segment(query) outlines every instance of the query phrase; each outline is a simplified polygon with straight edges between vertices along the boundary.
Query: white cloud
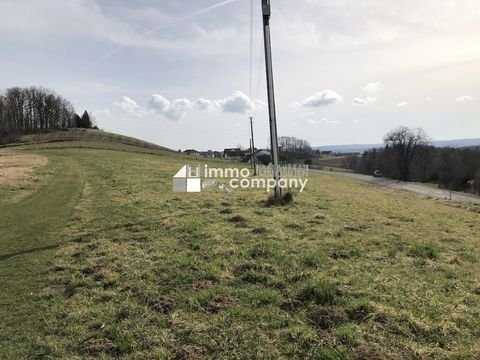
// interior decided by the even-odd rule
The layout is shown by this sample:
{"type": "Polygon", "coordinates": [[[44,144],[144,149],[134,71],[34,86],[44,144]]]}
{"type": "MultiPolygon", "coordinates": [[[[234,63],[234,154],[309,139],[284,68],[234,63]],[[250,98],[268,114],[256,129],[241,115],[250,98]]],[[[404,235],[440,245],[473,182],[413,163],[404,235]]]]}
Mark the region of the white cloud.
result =
{"type": "Polygon", "coordinates": [[[187,110],[191,108],[192,104],[188,99],[176,99],[171,102],[167,99],[162,96],[163,95],[153,94],[148,104],[149,109],[155,113],[160,114],[171,120],[177,121],[186,115],[187,110]]]}
{"type": "MultiPolygon", "coordinates": [[[[326,106],[337,103],[342,102],[344,98],[334,91],[326,89],[311,96],[302,101],[300,104],[305,107],[319,107],[326,106]]],[[[298,102],[293,104],[298,106],[298,102]]]]}
{"type": "Polygon", "coordinates": [[[217,105],[223,112],[234,113],[244,113],[255,110],[257,107],[262,106],[263,103],[259,102],[252,101],[247,95],[240,91],[236,91],[233,95],[224,99],[215,101],[217,105]]]}
{"type": "Polygon", "coordinates": [[[380,82],[371,82],[367,84],[366,84],[363,89],[364,92],[371,94],[379,92],[383,90],[383,86],[382,85],[380,82]]]}
{"type": "Polygon", "coordinates": [[[163,97],[162,95],[154,94],[151,98],[149,102],[149,106],[150,108],[156,110],[154,111],[162,112],[166,110],[170,105],[170,101],[163,97]]]}
{"type": "Polygon", "coordinates": [[[210,100],[202,98],[199,98],[193,102],[194,107],[195,106],[200,110],[212,110],[215,106],[215,104],[210,100]]]}
{"type": "Polygon", "coordinates": [[[178,120],[185,116],[187,110],[191,108],[191,102],[187,99],[176,99],[174,100],[173,100],[170,106],[167,110],[164,115],[168,118],[174,120],[178,120]]]}
{"type": "Polygon", "coordinates": [[[357,97],[353,99],[353,104],[358,105],[367,105],[371,103],[375,103],[377,100],[377,98],[373,97],[368,97],[368,96],[365,98],[359,98],[357,97]]]}
{"type": "Polygon", "coordinates": [[[398,107],[404,107],[408,105],[408,102],[404,101],[399,103],[395,106],[398,107]]]}
{"type": "Polygon", "coordinates": [[[115,106],[122,112],[130,115],[139,116],[144,115],[145,111],[142,107],[137,104],[137,102],[130,98],[126,96],[122,96],[122,99],[119,101],[114,103],[115,106]]]}
{"type": "Polygon", "coordinates": [[[311,119],[307,121],[307,124],[313,125],[326,124],[339,124],[339,121],[334,120],[330,120],[327,118],[322,118],[318,120],[316,119],[311,119]]]}
{"type": "Polygon", "coordinates": [[[475,98],[471,96],[465,95],[466,96],[461,96],[457,98],[454,100],[456,103],[460,103],[471,102],[475,100],[475,98]]]}
{"type": "Polygon", "coordinates": [[[183,118],[189,110],[195,109],[199,111],[211,111],[215,110],[228,113],[236,113],[243,114],[252,111],[264,108],[266,104],[259,100],[252,100],[241,91],[237,91],[233,94],[226,98],[218,100],[211,100],[202,98],[192,101],[186,98],[182,98],[170,100],[159,94],[153,94],[148,102],[145,109],[135,101],[127,96],[123,96],[121,100],[114,103],[115,107],[123,113],[129,115],[142,116],[148,113],[160,115],[171,120],[177,121],[183,118]]]}

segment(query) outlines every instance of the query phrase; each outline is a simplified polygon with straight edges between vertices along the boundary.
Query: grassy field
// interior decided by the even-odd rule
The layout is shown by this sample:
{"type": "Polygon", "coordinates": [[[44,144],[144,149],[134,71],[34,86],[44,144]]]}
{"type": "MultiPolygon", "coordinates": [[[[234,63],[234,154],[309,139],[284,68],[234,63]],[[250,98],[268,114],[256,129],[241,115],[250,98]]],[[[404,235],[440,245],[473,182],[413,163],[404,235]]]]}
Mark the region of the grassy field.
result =
{"type": "Polygon", "coordinates": [[[114,150],[71,147],[55,143],[17,149],[20,154],[35,154],[48,159],[48,164],[34,169],[30,176],[30,185],[8,189],[9,196],[0,202],[0,278],[3,286],[0,295],[0,358],[84,359],[88,358],[175,359],[477,359],[480,355],[480,220],[480,214],[450,202],[421,198],[414,195],[328,176],[311,175],[305,193],[297,194],[293,205],[281,207],[265,207],[266,192],[258,190],[238,190],[228,194],[211,187],[198,194],[172,193],[172,176],[190,159],[169,152],[141,153],[119,144],[114,150]],[[27,193],[16,198],[16,192],[27,193]]]}
{"type": "Polygon", "coordinates": [[[323,155],[319,158],[314,159],[314,165],[319,166],[326,167],[330,167],[338,169],[343,169],[348,170],[346,169],[346,165],[345,163],[348,157],[349,156],[335,155],[323,155]]]}

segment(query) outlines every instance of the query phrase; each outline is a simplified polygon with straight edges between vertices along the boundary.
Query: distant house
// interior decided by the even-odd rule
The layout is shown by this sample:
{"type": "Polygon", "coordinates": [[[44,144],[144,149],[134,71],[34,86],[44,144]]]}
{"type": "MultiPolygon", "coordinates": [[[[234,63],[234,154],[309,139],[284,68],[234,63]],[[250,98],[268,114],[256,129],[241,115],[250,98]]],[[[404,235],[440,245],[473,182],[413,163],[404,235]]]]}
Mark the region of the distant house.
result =
{"type": "Polygon", "coordinates": [[[331,151],[322,151],[321,154],[324,155],[330,155],[334,153],[331,151]]]}
{"type": "Polygon", "coordinates": [[[218,151],[214,151],[213,153],[213,157],[216,158],[223,158],[223,153],[218,151]]]}
{"type": "Polygon", "coordinates": [[[185,150],[184,153],[185,154],[187,155],[198,156],[200,155],[200,152],[196,150],[192,149],[187,149],[189,150],[185,150]]]}
{"type": "Polygon", "coordinates": [[[224,149],[224,159],[229,160],[240,161],[245,155],[244,156],[244,151],[239,148],[227,148],[229,149],[224,149]]]}
{"type": "Polygon", "coordinates": [[[207,150],[209,151],[200,152],[200,155],[207,158],[213,158],[214,156],[214,152],[211,150],[207,150]]]}

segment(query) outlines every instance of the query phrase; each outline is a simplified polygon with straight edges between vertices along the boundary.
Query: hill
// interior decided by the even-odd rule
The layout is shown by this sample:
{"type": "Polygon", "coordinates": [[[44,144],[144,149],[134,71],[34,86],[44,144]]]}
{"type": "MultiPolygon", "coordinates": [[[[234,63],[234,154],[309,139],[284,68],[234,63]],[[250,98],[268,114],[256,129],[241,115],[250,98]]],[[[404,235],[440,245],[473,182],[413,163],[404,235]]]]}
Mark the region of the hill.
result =
{"type": "MultiPolygon", "coordinates": [[[[376,148],[381,148],[385,145],[381,144],[352,144],[350,145],[329,145],[313,147],[314,150],[327,151],[331,151],[337,153],[349,153],[362,152],[376,148]]],[[[447,147],[460,148],[465,147],[480,146],[480,138],[473,139],[462,139],[452,140],[436,141],[432,141],[432,145],[436,147],[447,147]]]]}
{"type": "Polygon", "coordinates": [[[135,148],[141,148],[144,153],[146,150],[161,151],[173,151],[173,150],[148,142],[131,137],[107,132],[101,130],[85,129],[67,129],[69,130],[51,132],[29,135],[22,135],[17,138],[15,142],[1,146],[0,147],[12,147],[28,145],[35,145],[36,148],[49,147],[66,147],[70,148],[75,147],[90,147],[118,149],[118,145],[126,145],[131,151],[135,148]]]}
{"type": "MultiPolygon", "coordinates": [[[[172,176],[191,158],[159,149],[155,154],[138,152],[139,147],[121,144],[117,150],[99,148],[98,142],[76,141],[41,143],[0,150],[0,170],[18,179],[0,185],[0,253],[0,276],[3,285],[0,294],[0,358],[79,358],[128,359],[151,358],[207,359],[298,358],[337,359],[474,358],[479,354],[480,312],[480,284],[479,209],[447,201],[434,200],[341,178],[311,174],[305,193],[296,194],[294,203],[283,207],[265,207],[266,192],[248,189],[225,193],[213,187],[198,193],[172,193],[172,176]],[[15,170],[21,162],[24,172],[15,170]]],[[[225,161],[209,162],[210,167],[232,166],[225,161]]]]}

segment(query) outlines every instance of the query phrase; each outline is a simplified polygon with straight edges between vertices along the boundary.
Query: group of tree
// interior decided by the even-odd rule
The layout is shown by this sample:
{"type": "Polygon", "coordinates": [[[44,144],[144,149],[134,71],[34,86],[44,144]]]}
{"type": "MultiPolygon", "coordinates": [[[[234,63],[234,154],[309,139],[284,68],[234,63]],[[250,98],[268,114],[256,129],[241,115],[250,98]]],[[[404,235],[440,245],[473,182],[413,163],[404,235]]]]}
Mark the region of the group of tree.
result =
{"type": "Polygon", "coordinates": [[[91,117],[86,111],[81,117],[76,114],[73,106],[70,102],[51,90],[39,87],[30,87],[26,88],[14,87],[0,92],[0,137],[5,136],[19,134],[28,134],[53,130],[72,128],[91,128],[93,125],[91,117]]]}
{"type": "Polygon", "coordinates": [[[285,162],[293,162],[299,159],[309,159],[312,154],[312,149],[308,141],[300,139],[293,137],[283,136],[278,138],[279,151],[279,155],[280,161],[285,162]]]}
{"type": "Polygon", "coordinates": [[[405,127],[401,127],[385,135],[384,139],[385,147],[381,149],[374,149],[367,151],[360,157],[353,156],[348,158],[345,165],[351,169],[364,174],[372,174],[377,170],[381,171],[385,177],[407,181],[413,181],[437,183],[442,187],[453,190],[472,192],[480,194],[480,147],[472,148],[438,148],[431,146],[428,136],[422,129],[412,129],[405,127]]]}

